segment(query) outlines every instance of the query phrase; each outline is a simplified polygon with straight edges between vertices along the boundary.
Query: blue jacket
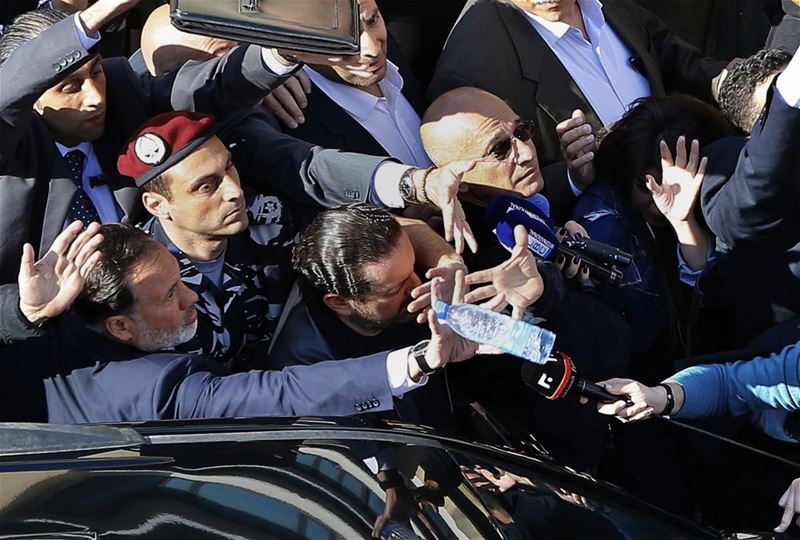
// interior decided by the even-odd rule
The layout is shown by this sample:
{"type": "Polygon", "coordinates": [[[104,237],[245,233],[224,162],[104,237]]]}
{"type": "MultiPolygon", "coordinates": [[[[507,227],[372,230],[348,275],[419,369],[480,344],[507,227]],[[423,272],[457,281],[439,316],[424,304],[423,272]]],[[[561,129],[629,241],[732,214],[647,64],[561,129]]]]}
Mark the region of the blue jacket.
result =
{"type": "Polygon", "coordinates": [[[674,416],[680,418],[689,418],[730,415],[742,415],[749,412],[765,409],[792,411],[800,409],[800,343],[796,343],[773,355],[727,364],[718,364],[695,366],[686,369],[669,378],[683,385],[685,393],[685,402],[682,407],[674,416]]]}
{"type": "Polygon", "coordinates": [[[254,371],[232,374],[219,364],[196,355],[165,352],[145,353],[95,332],[71,316],[57,334],[29,340],[0,349],[0,363],[5,371],[0,381],[0,420],[5,421],[30,421],[64,423],[84,423],[196,418],[257,416],[345,416],[359,413],[392,410],[392,395],[387,376],[386,352],[359,359],[319,363],[313,366],[294,366],[278,371],[254,371]]]}

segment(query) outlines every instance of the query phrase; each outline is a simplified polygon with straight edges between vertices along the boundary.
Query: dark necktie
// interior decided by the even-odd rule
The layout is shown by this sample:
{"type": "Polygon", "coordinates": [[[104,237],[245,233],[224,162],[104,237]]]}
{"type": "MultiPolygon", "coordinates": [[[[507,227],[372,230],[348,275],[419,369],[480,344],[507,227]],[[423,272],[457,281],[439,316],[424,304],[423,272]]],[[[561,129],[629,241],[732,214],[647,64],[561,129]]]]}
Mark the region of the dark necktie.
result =
{"type": "Polygon", "coordinates": [[[67,224],[71,223],[76,220],[80,220],[86,225],[94,221],[101,222],[98,213],[94,205],[82,186],[82,176],[85,159],[86,157],[82,151],[78,150],[72,150],[64,156],[72,174],[72,179],[77,189],[74,195],[70,206],[67,213],[67,224]]]}

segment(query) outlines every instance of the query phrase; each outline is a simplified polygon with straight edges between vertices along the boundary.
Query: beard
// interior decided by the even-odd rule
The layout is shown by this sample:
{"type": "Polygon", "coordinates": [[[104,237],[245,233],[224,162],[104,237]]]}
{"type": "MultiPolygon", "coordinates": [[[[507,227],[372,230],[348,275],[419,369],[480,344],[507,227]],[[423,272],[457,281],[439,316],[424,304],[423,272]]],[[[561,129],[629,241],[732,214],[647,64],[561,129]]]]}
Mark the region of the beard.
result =
{"type": "Polygon", "coordinates": [[[380,318],[373,313],[354,306],[354,311],[349,317],[351,323],[363,329],[370,331],[379,331],[400,326],[414,320],[416,315],[408,312],[407,307],[411,301],[410,297],[398,311],[396,315],[390,318],[380,318]]]}
{"type": "Polygon", "coordinates": [[[150,328],[137,314],[131,317],[136,322],[140,329],[139,336],[138,348],[145,352],[153,352],[172,349],[177,346],[190,340],[196,333],[198,322],[197,318],[190,322],[188,320],[191,316],[192,311],[189,311],[183,324],[177,328],[167,329],[150,328]]]}

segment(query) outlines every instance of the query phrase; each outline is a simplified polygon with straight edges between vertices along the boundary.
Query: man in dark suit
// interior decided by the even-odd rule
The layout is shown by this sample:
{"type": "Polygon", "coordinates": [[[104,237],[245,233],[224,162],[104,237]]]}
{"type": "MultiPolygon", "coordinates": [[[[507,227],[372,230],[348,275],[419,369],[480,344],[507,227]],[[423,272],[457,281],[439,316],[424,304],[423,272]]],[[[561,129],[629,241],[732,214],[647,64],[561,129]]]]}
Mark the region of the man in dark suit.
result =
{"type": "Polygon", "coordinates": [[[441,326],[432,313],[428,316],[433,338],[417,347],[379,353],[364,358],[288,368],[281,371],[252,371],[232,375],[217,363],[200,356],[165,351],[193,335],[197,324],[196,295],[182,283],[177,260],[160,244],[141,231],[127,224],[102,225],[101,259],[87,277],[85,286],[74,306],[76,315],[61,320],[60,332],[0,349],[0,358],[5,370],[0,393],[0,409],[4,420],[73,423],[189,418],[276,415],[323,415],[340,416],[391,409],[392,399],[427,382],[421,366],[437,369],[452,361],[460,361],[474,355],[480,348],[441,326]]]}
{"type": "MultiPolygon", "coordinates": [[[[698,50],[671,35],[659,20],[629,0],[609,0],[602,3],[596,0],[560,0],[544,3],[531,0],[471,0],[453,29],[440,58],[429,91],[430,100],[455,87],[478,86],[502,98],[524,119],[535,122],[534,141],[543,167],[563,160],[556,126],[580,109],[595,131],[617,120],[636,98],[678,90],[708,99],[712,98],[712,80],[720,74],[725,64],[704,57],[698,50]]],[[[564,177],[559,184],[546,185],[546,194],[555,206],[574,198],[564,177]]]]}
{"type": "MultiPolygon", "coordinates": [[[[724,301],[733,308],[738,334],[744,343],[776,323],[798,317],[800,313],[800,202],[800,154],[797,150],[797,142],[800,138],[800,55],[796,52],[786,69],[776,78],[768,95],[767,105],[749,139],[741,137],[723,139],[708,147],[709,165],[705,175],[701,195],[702,209],[708,225],[717,237],[717,270],[724,301]]],[[[792,330],[787,338],[777,340],[776,347],[786,345],[789,339],[798,339],[797,325],[790,325],[792,330]]]]}
{"type": "Polygon", "coordinates": [[[424,109],[424,91],[399,56],[399,51],[390,40],[380,12],[374,0],[360,0],[361,48],[360,55],[334,66],[312,65],[306,66],[305,70],[312,82],[312,89],[308,97],[308,106],[302,111],[306,121],[288,132],[301,139],[326,147],[374,155],[388,155],[404,163],[424,168],[431,165],[419,139],[419,119],[424,109]]]}
{"type": "Polygon", "coordinates": [[[257,102],[283,78],[264,66],[268,52],[257,47],[241,47],[231,51],[223,58],[188,66],[169,77],[154,79],[136,77],[124,59],[103,60],[92,52],[100,27],[136,4],[138,0],[100,0],[84,11],[69,17],[55,10],[26,13],[26,21],[10,28],[0,41],[0,191],[0,295],[3,305],[0,314],[0,334],[8,338],[21,338],[41,332],[36,325],[22,317],[16,306],[18,255],[27,241],[40,253],[45,253],[66,224],[73,221],[136,222],[144,215],[136,188],[116,173],[114,162],[118,151],[136,127],[159,111],[185,108],[212,111],[223,118],[257,102]]]}

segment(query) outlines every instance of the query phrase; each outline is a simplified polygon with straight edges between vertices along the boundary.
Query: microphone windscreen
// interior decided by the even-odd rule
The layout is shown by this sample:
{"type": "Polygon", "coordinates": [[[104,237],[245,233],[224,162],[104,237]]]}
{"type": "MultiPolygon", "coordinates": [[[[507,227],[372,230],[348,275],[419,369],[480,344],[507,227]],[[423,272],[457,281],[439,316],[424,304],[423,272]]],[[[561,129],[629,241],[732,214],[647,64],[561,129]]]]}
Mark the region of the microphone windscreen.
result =
{"type": "Polygon", "coordinates": [[[527,199],[517,197],[501,196],[493,199],[488,206],[485,217],[487,224],[493,227],[498,240],[508,249],[513,249],[515,243],[513,230],[516,225],[521,224],[528,230],[528,246],[530,250],[540,257],[546,259],[553,258],[559,243],[554,230],[554,225],[545,212],[535,203],[527,199]]]}
{"type": "Polygon", "coordinates": [[[544,364],[534,364],[526,361],[522,366],[521,371],[523,382],[529,387],[538,393],[551,400],[559,399],[567,394],[574,383],[576,376],[574,368],[570,359],[561,353],[554,353],[553,357],[548,358],[544,364]]]}

